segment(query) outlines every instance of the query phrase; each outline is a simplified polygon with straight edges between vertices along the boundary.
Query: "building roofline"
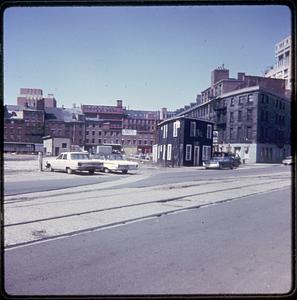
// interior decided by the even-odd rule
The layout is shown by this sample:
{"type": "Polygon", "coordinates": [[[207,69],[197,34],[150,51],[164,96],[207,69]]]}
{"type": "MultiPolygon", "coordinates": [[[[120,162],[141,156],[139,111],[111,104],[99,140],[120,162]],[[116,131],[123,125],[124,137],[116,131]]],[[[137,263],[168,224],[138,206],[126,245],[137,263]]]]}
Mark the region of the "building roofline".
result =
{"type": "Polygon", "coordinates": [[[288,101],[290,101],[290,98],[283,94],[281,94],[271,90],[258,85],[257,86],[247,87],[229,92],[216,97],[215,99],[218,99],[227,97],[237,95],[243,93],[257,91],[264,91],[273,95],[284,99],[288,101]]]}
{"type": "Polygon", "coordinates": [[[162,125],[168,122],[181,119],[188,119],[193,120],[206,122],[214,124],[214,122],[209,120],[207,120],[200,118],[190,117],[182,115],[181,116],[177,116],[161,121],[163,122],[158,123],[158,127],[160,125],[162,125]]]}

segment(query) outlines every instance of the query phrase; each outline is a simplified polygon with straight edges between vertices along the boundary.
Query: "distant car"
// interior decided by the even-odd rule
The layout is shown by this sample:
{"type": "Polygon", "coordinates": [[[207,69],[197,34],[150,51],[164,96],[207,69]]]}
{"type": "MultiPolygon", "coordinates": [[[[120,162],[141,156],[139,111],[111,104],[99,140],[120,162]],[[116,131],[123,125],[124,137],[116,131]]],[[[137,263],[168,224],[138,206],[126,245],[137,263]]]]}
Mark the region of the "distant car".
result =
{"type": "Polygon", "coordinates": [[[139,166],[138,163],[126,160],[124,160],[121,154],[117,154],[113,153],[114,154],[104,155],[100,155],[96,154],[92,156],[92,161],[100,162],[103,163],[103,171],[107,173],[113,171],[113,172],[117,172],[118,171],[124,173],[122,174],[126,174],[131,170],[137,170],[139,166]]]}
{"type": "Polygon", "coordinates": [[[287,156],[286,158],[282,160],[282,163],[285,165],[292,165],[293,164],[293,160],[292,156],[287,156]]]}
{"type": "Polygon", "coordinates": [[[51,171],[53,171],[58,170],[67,172],[69,174],[73,173],[77,171],[88,171],[90,175],[91,174],[94,174],[95,170],[103,170],[103,163],[101,162],[96,162],[92,161],[89,157],[89,154],[84,152],[62,152],[57,158],[53,159],[48,159],[45,163],[46,168],[47,168],[51,171]]]}
{"type": "Polygon", "coordinates": [[[203,162],[203,166],[207,169],[223,169],[225,168],[232,169],[234,168],[236,163],[235,164],[234,158],[233,158],[229,156],[224,156],[226,157],[214,157],[207,161],[203,162]]]}

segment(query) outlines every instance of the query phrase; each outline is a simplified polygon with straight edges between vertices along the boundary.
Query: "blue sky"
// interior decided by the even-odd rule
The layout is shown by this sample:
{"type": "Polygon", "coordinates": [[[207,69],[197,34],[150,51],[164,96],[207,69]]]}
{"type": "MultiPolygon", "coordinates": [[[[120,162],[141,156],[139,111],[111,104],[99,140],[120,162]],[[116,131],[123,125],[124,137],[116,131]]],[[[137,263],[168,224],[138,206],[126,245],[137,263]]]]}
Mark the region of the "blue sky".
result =
{"type": "Polygon", "coordinates": [[[115,105],[117,99],[122,99],[125,106],[131,109],[158,110],[163,107],[173,110],[195,101],[196,95],[210,86],[211,71],[222,64],[229,69],[231,77],[236,77],[238,72],[261,76],[266,67],[274,64],[274,47],[277,42],[291,34],[291,13],[288,7],[279,5],[269,6],[187,6],[131,7],[38,7],[9,8],[4,11],[4,104],[15,104],[20,88],[25,87],[43,89],[44,94],[53,93],[58,101],[58,106],[72,107],[73,103],[82,104],[115,105]]]}

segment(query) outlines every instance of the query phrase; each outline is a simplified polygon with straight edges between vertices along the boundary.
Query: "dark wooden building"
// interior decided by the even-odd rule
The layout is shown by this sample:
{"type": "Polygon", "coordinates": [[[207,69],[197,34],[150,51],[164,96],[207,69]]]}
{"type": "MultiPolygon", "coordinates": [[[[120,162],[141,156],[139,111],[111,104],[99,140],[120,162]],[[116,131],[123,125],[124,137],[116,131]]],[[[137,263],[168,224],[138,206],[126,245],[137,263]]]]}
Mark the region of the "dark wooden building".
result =
{"type": "Polygon", "coordinates": [[[158,124],[157,131],[157,138],[156,136],[157,143],[153,149],[154,151],[153,155],[154,161],[164,166],[172,167],[181,166],[201,166],[203,161],[211,158],[213,138],[212,131],[213,133],[213,122],[202,120],[195,118],[181,116],[168,119],[158,124]]]}

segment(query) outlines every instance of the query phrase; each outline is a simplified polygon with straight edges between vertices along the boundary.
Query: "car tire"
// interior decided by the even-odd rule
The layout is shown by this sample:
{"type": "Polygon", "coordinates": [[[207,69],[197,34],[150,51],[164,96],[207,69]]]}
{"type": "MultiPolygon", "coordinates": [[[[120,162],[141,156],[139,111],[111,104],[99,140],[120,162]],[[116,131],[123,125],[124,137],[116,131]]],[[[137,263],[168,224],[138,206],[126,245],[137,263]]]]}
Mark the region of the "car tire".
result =
{"type": "Polygon", "coordinates": [[[123,175],[124,174],[127,174],[128,172],[128,170],[122,170],[123,175]]]}
{"type": "Polygon", "coordinates": [[[104,168],[104,173],[110,173],[110,170],[108,168],[104,168]]]}
{"type": "Polygon", "coordinates": [[[50,172],[54,172],[54,170],[50,164],[46,167],[48,168],[50,172]]]}
{"type": "Polygon", "coordinates": [[[72,168],[66,168],[67,175],[68,174],[72,174],[74,172],[70,169],[72,168]]]}
{"type": "Polygon", "coordinates": [[[95,170],[89,170],[89,174],[92,175],[95,173],[95,170]]]}

